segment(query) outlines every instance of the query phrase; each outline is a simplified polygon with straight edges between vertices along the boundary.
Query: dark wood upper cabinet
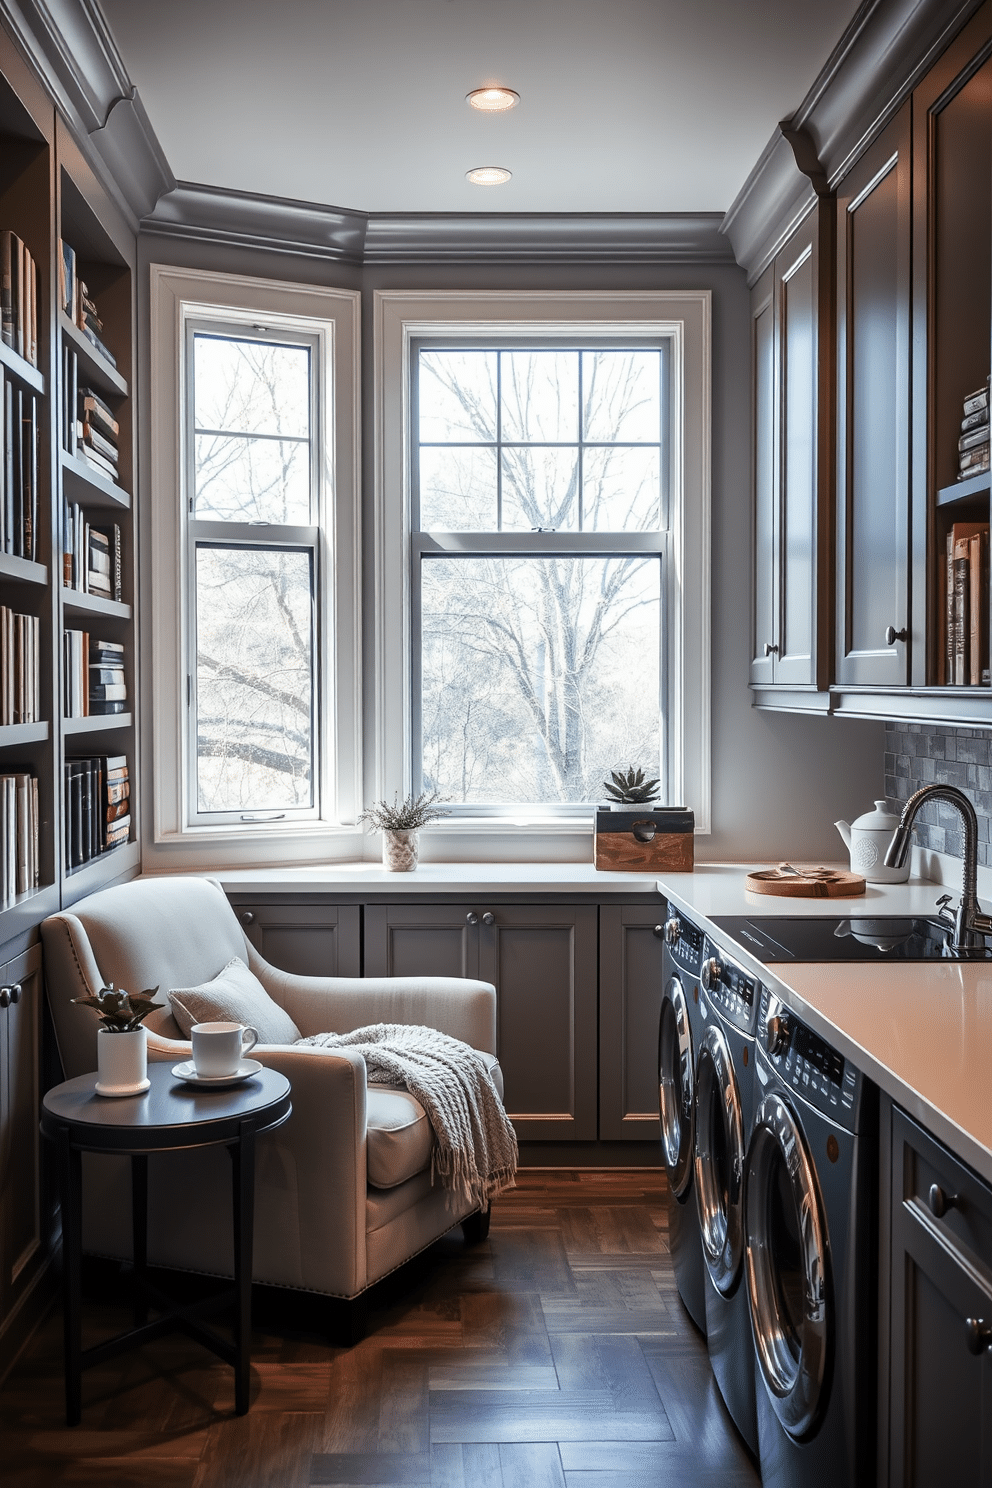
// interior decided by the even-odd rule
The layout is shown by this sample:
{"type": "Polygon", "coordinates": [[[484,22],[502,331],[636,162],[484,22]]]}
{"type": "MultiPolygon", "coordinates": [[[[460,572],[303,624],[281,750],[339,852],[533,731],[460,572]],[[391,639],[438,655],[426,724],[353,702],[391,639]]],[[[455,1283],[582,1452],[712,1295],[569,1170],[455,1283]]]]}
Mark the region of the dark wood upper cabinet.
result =
{"type": "Polygon", "coordinates": [[[906,686],[915,636],[910,634],[909,542],[910,501],[910,383],[911,105],[907,103],[843,181],[837,196],[838,467],[837,472],[837,629],[836,680],[845,685],[906,686]]]}

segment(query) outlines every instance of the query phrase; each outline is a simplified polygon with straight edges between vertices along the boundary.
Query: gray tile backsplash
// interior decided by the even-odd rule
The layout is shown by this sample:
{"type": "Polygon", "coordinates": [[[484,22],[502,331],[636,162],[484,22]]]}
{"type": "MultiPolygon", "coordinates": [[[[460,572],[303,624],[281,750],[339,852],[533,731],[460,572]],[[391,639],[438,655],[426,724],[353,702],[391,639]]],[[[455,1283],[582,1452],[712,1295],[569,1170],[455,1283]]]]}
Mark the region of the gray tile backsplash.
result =
{"type": "MultiPolygon", "coordinates": [[[[990,822],[992,818],[992,731],[903,723],[886,725],[884,767],[886,795],[892,810],[901,810],[903,803],[921,786],[933,783],[951,784],[960,787],[974,803],[978,817],[980,865],[992,866],[990,846],[990,822]]],[[[927,803],[916,818],[916,844],[924,849],[962,856],[960,818],[953,808],[940,801],[927,803]]]]}

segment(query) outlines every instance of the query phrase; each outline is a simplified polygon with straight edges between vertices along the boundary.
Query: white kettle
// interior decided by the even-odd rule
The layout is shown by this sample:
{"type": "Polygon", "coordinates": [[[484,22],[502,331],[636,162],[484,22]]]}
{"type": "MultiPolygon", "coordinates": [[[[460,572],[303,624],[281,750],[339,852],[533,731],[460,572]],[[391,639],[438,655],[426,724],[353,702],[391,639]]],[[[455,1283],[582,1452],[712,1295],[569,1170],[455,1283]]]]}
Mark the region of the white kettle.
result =
{"type": "Polygon", "coordinates": [[[910,854],[901,868],[887,867],[884,860],[886,852],[899,822],[899,817],[889,812],[885,800],[875,800],[875,810],[864,814],[850,824],[842,820],[834,823],[849,851],[852,872],[863,875],[869,883],[898,883],[908,880],[910,869],[910,854]]]}

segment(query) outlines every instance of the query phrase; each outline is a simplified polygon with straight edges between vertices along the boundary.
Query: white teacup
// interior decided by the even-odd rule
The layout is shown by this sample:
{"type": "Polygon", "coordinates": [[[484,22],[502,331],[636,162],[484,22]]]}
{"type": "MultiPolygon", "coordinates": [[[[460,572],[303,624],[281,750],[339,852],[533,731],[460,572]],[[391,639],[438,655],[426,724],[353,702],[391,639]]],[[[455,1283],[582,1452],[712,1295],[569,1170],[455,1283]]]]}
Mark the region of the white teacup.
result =
{"type": "Polygon", "coordinates": [[[194,1064],[198,1075],[219,1078],[237,1073],[242,1059],[255,1045],[258,1040],[257,1030],[253,1027],[226,1021],[215,1021],[195,1024],[191,1031],[194,1064]]]}

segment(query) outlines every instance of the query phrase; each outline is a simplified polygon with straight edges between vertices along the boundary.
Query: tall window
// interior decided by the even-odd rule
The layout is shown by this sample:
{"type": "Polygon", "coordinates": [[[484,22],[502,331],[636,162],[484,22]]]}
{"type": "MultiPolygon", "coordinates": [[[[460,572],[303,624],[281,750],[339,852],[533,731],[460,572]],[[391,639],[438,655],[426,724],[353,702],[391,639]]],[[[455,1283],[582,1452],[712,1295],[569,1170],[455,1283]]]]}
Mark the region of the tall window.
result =
{"type": "Polygon", "coordinates": [[[670,341],[662,336],[651,342],[516,345],[412,344],[413,486],[412,490],[414,777],[465,808],[496,808],[538,803],[564,811],[602,798],[602,779],[620,764],[636,763],[668,782],[665,675],[671,460],[670,341]]]}

